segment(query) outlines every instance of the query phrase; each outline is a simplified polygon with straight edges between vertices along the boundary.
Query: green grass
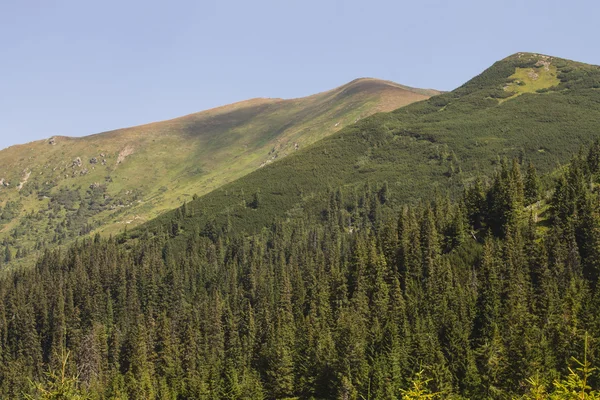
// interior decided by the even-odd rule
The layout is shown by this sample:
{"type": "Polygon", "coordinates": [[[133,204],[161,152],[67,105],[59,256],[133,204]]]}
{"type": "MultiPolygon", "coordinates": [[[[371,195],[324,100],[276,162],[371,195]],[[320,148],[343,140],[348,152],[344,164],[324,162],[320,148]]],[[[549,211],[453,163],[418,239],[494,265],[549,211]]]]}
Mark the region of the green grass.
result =
{"type": "Polygon", "coordinates": [[[509,82],[504,88],[505,91],[513,95],[504,99],[500,99],[500,103],[525,93],[536,93],[543,89],[549,89],[560,84],[560,81],[557,76],[558,72],[556,65],[543,65],[529,68],[521,68],[517,67],[515,73],[509,77],[509,82]]]}

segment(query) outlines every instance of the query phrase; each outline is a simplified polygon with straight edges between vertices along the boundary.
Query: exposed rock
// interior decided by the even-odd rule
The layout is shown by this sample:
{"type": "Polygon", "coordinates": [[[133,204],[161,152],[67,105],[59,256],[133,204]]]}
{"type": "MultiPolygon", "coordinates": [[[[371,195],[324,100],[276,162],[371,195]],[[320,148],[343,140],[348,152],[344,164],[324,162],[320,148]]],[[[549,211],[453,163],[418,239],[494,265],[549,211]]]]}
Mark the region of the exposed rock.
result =
{"type": "Polygon", "coordinates": [[[95,182],[88,187],[93,190],[99,188],[100,186],[100,184],[96,182],[95,182]]]}
{"type": "Polygon", "coordinates": [[[95,157],[94,157],[89,160],[90,164],[96,164],[98,163],[98,159],[95,157]]]}
{"type": "Polygon", "coordinates": [[[106,159],[103,159],[102,161],[102,165],[106,165],[107,163],[106,159]]]}
{"type": "Polygon", "coordinates": [[[31,171],[24,170],[23,173],[23,180],[19,183],[18,188],[19,191],[21,191],[24,186],[28,181],[31,175],[31,171]]]}
{"type": "Polygon", "coordinates": [[[528,77],[533,80],[537,80],[539,77],[539,76],[532,68],[528,73],[528,77]]]}
{"type": "Polygon", "coordinates": [[[128,145],[118,154],[117,164],[121,164],[126,158],[127,157],[134,153],[134,149],[132,146],[128,145]]]}
{"type": "Polygon", "coordinates": [[[104,153],[100,153],[100,157],[103,158],[105,158],[106,157],[104,153]]]}
{"type": "Polygon", "coordinates": [[[300,149],[299,148],[299,145],[296,141],[294,144],[295,151],[296,150],[300,149]]]}
{"type": "Polygon", "coordinates": [[[80,171],[80,175],[83,176],[87,174],[88,174],[89,170],[88,172],[88,169],[84,169],[80,171]]]}
{"type": "Polygon", "coordinates": [[[53,137],[49,139],[48,144],[51,145],[55,145],[56,143],[56,141],[54,137],[53,137]]]}
{"type": "Polygon", "coordinates": [[[548,60],[548,57],[543,57],[543,59],[538,60],[535,65],[537,67],[541,67],[543,66],[545,71],[549,71],[549,67],[552,61],[548,60]]]}
{"type": "Polygon", "coordinates": [[[73,168],[77,167],[81,167],[82,165],[82,161],[80,157],[77,157],[77,158],[73,160],[72,165],[73,168]]]}

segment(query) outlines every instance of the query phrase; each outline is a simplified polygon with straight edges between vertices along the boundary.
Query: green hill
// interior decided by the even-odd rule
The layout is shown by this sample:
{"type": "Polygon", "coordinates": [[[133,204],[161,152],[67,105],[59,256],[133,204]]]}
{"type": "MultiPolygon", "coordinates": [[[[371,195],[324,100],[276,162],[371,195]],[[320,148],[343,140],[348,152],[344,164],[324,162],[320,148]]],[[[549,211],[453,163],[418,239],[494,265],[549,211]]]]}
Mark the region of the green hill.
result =
{"type": "MultiPolygon", "coordinates": [[[[267,167],[263,168],[196,200],[187,206],[195,216],[191,222],[182,225],[183,231],[201,229],[214,219],[218,225],[229,224],[233,229],[251,232],[282,218],[303,218],[307,215],[316,215],[327,207],[327,191],[341,185],[349,193],[366,183],[377,184],[387,182],[392,203],[413,202],[432,195],[434,191],[457,191],[477,177],[489,175],[503,157],[532,161],[545,173],[565,162],[584,145],[588,145],[600,132],[600,67],[538,54],[518,53],[500,61],[457,89],[388,113],[381,113],[362,120],[319,142],[267,167]]],[[[142,227],[156,232],[164,229],[175,214],[170,213],[142,227]]]]}
{"type": "Polygon", "coordinates": [[[520,53],[504,59],[454,91],[391,112],[374,115],[219,188],[119,237],[84,239],[65,250],[44,252],[35,267],[4,274],[0,282],[0,397],[13,398],[45,395],[140,399],[279,399],[442,398],[469,399],[597,398],[600,325],[597,309],[600,298],[600,140],[581,153],[580,148],[597,138],[600,122],[600,68],[536,54],[520,53]],[[556,181],[543,187],[533,164],[521,170],[529,160],[556,181]]]}
{"type": "MultiPolygon", "coordinates": [[[[443,198],[394,210],[383,187],[374,186],[347,197],[336,191],[321,222],[301,220],[275,224],[248,238],[235,231],[217,233],[214,237],[190,236],[184,248],[175,248],[169,234],[147,239],[130,249],[111,238],[84,239],[65,251],[46,251],[33,268],[19,270],[0,282],[0,398],[160,400],[161,399],[260,400],[461,399],[552,400],[600,398],[598,373],[600,328],[600,195],[600,140],[556,174],[555,192],[542,194],[533,164],[522,172],[519,163],[502,161],[489,184],[474,185],[456,203],[443,198]],[[540,204],[547,208],[544,219],[537,218],[540,204]]],[[[179,219],[193,219],[189,209],[183,209],[179,219]]]]}
{"type": "Polygon", "coordinates": [[[68,242],[79,236],[92,232],[114,233],[123,230],[125,226],[135,226],[179,205],[196,194],[202,195],[308,145],[376,112],[389,111],[440,92],[412,88],[377,79],[358,79],[339,88],[304,98],[288,100],[276,99],[254,99],[170,120],[78,138],[56,136],[49,139],[13,147],[0,151],[0,240],[7,240],[13,253],[26,254],[34,249],[68,242]]]}

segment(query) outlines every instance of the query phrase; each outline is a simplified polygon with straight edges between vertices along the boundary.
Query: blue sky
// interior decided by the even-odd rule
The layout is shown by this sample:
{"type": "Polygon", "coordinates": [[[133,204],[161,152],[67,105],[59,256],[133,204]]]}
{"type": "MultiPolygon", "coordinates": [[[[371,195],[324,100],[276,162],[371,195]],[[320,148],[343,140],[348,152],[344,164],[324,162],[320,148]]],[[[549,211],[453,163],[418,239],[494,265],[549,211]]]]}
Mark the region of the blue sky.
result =
{"type": "Polygon", "coordinates": [[[412,86],[448,90],[455,88],[499,59],[519,51],[537,52],[600,65],[597,18],[600,8],[596,1],[513,0],[443,1],[430,0],[360,1],[295,0],[251,1],[132,1],[0,0],[0,148],[56,135],[80,136],[170,118],[253,97],[300,97],[336,87],[358,77],[377,77],[412,86]]]}

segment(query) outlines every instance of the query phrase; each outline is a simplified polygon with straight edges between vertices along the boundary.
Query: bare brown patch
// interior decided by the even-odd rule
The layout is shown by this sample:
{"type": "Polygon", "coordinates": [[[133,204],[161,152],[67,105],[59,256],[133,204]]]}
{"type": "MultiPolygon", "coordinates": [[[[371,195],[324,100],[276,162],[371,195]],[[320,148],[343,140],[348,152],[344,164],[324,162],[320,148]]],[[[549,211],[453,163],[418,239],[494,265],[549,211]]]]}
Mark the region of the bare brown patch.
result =
{"type": "Polygon", "coordinates": [[[531,69],[527,74],[529,78],[535,81],[536,80],[540,77],[539,76],[535,71],[536,70],[531,69]]]}
{"type": "Polygon", "coordinates": [[[117,165],[122,163],[126,158],[134,153],[134,149],[133,146],[129,145],[127,145],[119,154],[117,160],[117,165]]]}
{"type": "Polygon", "coordinates": [[[19,184],[17,188],[20,192],[24,186],[28,181],[31,175],[31,171],[28,171],[27,170],[23,171],[24,174],[22,179],[23,179],[19,184]]]}

